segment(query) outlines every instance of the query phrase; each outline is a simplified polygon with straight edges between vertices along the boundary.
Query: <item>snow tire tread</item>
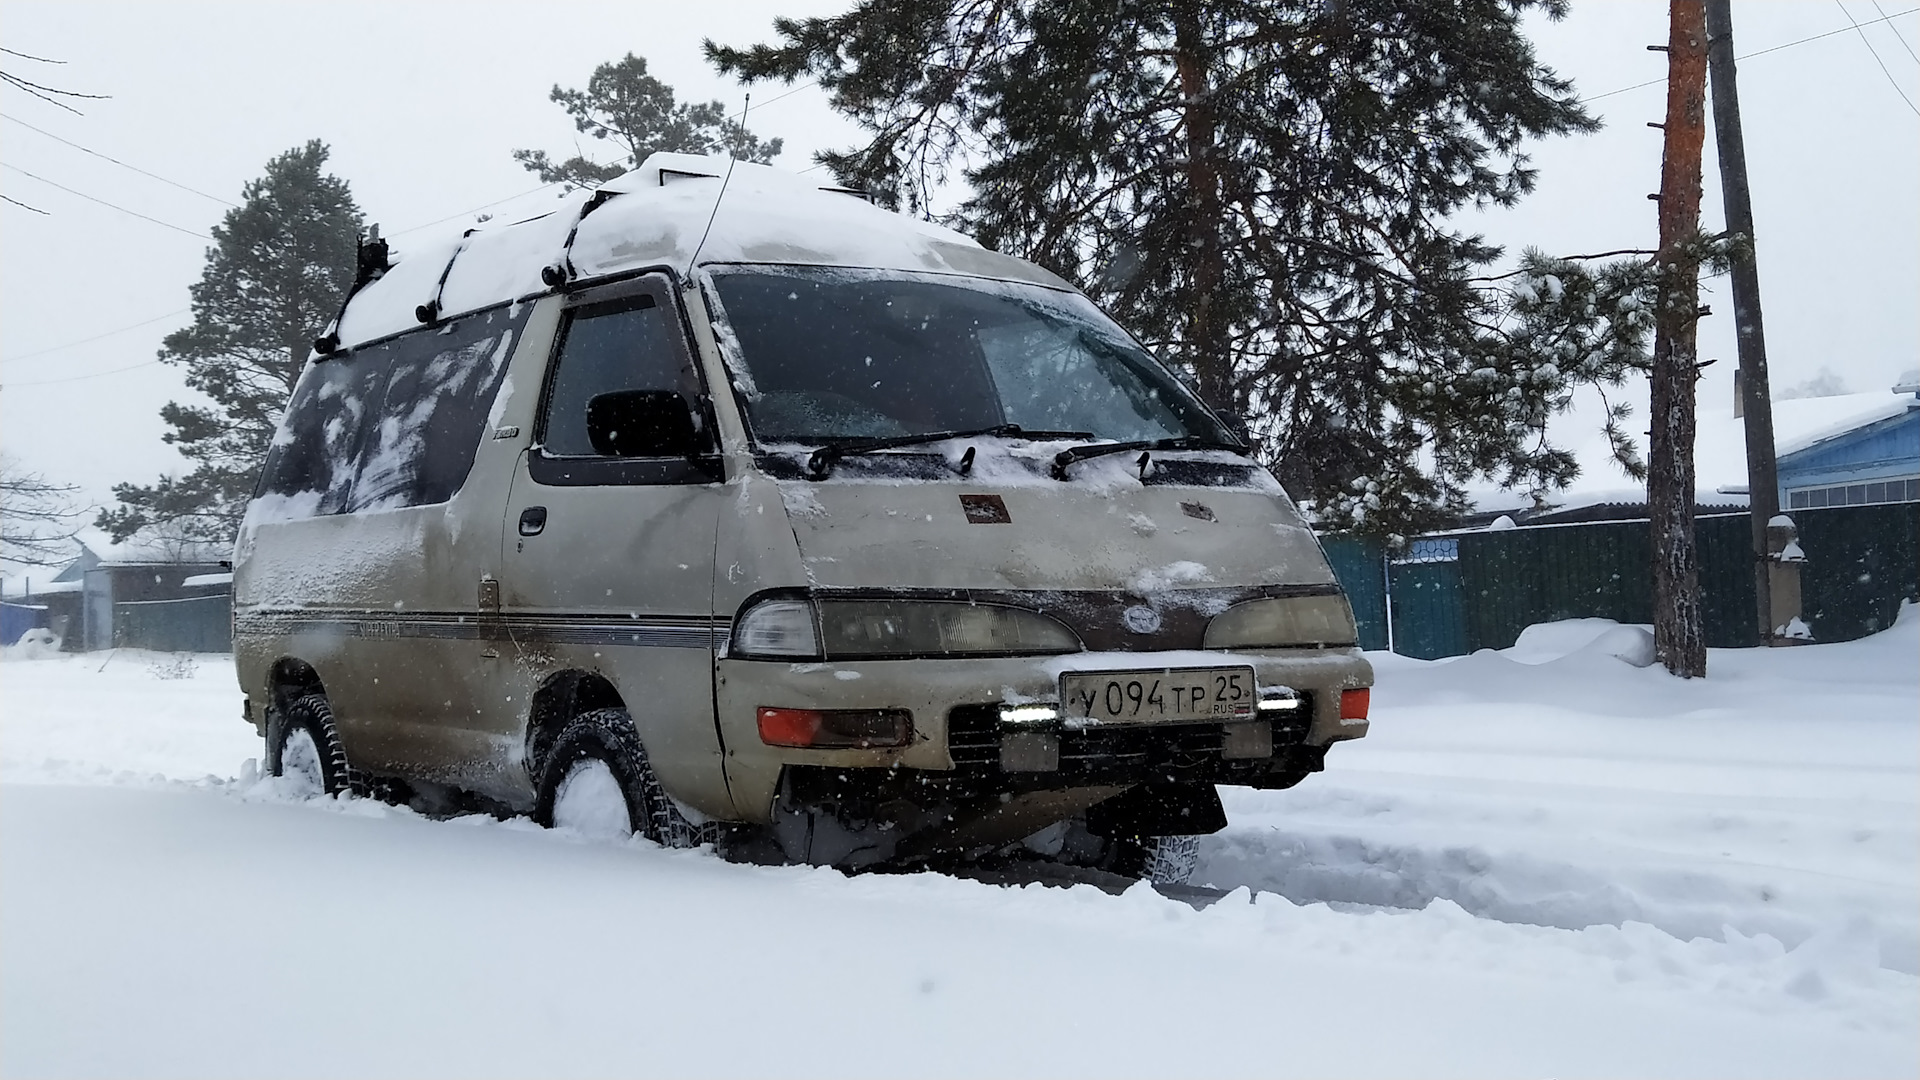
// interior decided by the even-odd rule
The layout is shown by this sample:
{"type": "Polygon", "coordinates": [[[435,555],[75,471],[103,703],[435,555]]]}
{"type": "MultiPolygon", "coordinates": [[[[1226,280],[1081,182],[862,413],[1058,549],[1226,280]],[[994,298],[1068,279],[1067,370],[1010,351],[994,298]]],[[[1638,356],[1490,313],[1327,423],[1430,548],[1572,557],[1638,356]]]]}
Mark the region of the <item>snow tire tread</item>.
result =
{"type": "Polygon", "coordinates": [[[619,782],[627,801],[629,821],[643,837],[669,848],[690,848],[712,841],[711,828],[694,825],[682,814],[656,778],[628,711],[622,708],[605,708],[578,714],[561,727],[541,765],[534,820],[543,826],[552,827],[555,802],[562,782],[573,765],[585,758],[595,758],[605,763],[619,782]]]}
{"type": "Polygon", "coordinates": [[[310,693],[295,699],[285,706],[270,713],[265,739],[267,772],[274,776],[282,776],[282,758],[287,736],[294,730],[303,729],[308,732],[320,757],[324,793],[328,795],[355,794],[362,786],[361,779],[350,765],[330,703],[323,693],[310,693]]]}

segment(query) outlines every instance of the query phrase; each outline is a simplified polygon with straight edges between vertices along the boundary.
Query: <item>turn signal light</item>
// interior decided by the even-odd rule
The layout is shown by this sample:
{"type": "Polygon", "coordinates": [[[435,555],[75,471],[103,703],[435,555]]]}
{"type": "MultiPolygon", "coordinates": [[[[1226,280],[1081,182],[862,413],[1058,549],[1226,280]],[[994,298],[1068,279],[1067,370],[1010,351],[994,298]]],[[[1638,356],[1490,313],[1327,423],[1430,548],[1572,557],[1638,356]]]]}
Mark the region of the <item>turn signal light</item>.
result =
{"type": "Polygon", "coordinates": [[[768,745],[801,748],[880,748],[906,746],[911,737],[911,713],[902,709],[858,710],[816,710],[763,707],[757,710],[758,729],[762,741],[768,745]]]}
{"type": "Polygon", "coordinates": [[[1368,716],[1370,701],[1370,688],[1344,689],[1341,694],[1340,717],[1344,719],[1366,720],[1368,716]]]}

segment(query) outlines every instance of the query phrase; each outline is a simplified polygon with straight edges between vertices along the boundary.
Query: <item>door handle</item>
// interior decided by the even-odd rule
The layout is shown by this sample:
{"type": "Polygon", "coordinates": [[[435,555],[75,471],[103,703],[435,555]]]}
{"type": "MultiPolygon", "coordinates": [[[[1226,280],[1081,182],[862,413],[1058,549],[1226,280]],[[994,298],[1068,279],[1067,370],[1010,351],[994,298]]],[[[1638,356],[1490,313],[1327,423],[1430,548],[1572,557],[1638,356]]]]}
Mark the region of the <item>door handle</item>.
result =
{"type": "Polygon", "coordinates": [[[518,531],[521,536],[534,536],[539,534],[543,531],[547,521],[547,509],[543,506],[532,506],[524,509],[519,516],[518,531]]]}

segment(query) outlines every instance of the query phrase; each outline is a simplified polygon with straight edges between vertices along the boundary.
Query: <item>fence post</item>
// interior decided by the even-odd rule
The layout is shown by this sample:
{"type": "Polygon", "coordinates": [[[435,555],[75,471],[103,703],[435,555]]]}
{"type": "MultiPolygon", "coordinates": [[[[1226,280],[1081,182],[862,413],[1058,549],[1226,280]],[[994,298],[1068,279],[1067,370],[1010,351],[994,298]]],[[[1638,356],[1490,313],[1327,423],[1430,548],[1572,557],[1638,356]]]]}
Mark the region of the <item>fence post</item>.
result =
{"type": "Polygon", "coordinates": [[[1765,644],[1785,646],[1809,643],[1813,640],[1812,631],[1803,620],[1801,571],[1807,559],[1797,540],[1797,526],[1789,515],[1777,514],[1769,520],[1766,530],[1767,550],[1767,575],[1771,631],[1765,644]]]}
{"type": "Polygon", "coordinates": [[[1395,652],[1393,599],[1393,585],[1391,571],[1391,554],[1383,549],[1382,557],[1382,581],[1387,641],[1387,649],[1389,653],[1395,652]]]}

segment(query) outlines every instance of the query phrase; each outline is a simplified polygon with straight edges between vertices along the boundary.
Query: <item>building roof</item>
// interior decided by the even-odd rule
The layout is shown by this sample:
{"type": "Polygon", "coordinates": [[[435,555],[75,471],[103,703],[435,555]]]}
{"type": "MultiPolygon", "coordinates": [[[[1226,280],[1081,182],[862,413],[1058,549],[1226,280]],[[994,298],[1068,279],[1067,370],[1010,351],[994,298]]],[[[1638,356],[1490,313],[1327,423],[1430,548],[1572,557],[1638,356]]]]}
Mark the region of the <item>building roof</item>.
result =
{"type": "MultiPolygon", "coordinates": [[[[1566,515],[1594,506],[1643,507],[1646,500],[1645,486],[1630,479],[1612,459],[1610,446],[1602,432],[1603,413],[1597,404],[1582,404],[1553,421],[1554,438],[1574,453],[1581,472],[1567,489],[1547,495],[1553,520],[1574,520],[1566,515]]],[[[1920,407],[1912,393],[1873,392],[1772,402],[1776,452],[1781,457],[1920,407]]],[[[1697,412],[1695,453],[1696,505],[1703,511],[1744,508],[1747,504],[1746,445],[1744,419],[1733,415],[1730,404],[1702,404],[1697,412]]],[[[1527,512],[1533,521],[1543,519],[1526,491],[1483,489],[1471,493],[1481,514],[1527,512]]],[[[1632,436],[1644,459],[1647,439],[1637,429],[1632,436]]],[[[1644,426],[1644,418],[1638,410],[1629,425],[1636,429],[1644,426]]]]}
{"type": "MultiPolygon", "coordinates": [[[[116,544],[100,530],[86,529],[76,538],[82,549],[76,564],[83,564],[82,570],[96,566],[115,567],[167,567],[180,566],[213,567],[231,559],[232,543],[134,538],[116,544]]],[[[59,578],[71,580],[64,570],[59,578]]]]}
{"type": "Polygon", "coordinates": [[[1894,420],[1914,411],[1920,411],[1920,400],[1912,396],[1884,402],[1881,409],[1864,411],[1857,416],[1848,418],[1826,428],[1807,432],[1789,442],[1776,438],[1777,457],[1783,459],[1832,444],[1867,429],[1883,425],[1885,421],[1894,420]]]}

